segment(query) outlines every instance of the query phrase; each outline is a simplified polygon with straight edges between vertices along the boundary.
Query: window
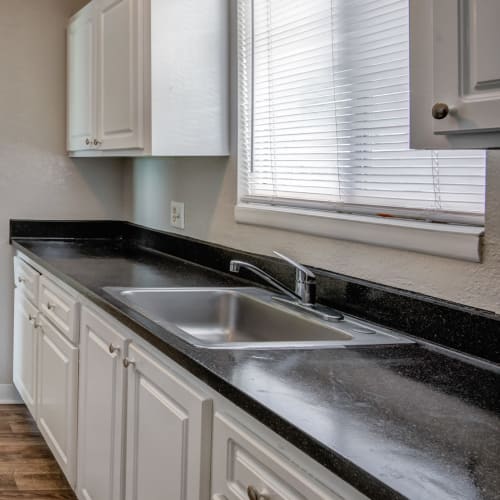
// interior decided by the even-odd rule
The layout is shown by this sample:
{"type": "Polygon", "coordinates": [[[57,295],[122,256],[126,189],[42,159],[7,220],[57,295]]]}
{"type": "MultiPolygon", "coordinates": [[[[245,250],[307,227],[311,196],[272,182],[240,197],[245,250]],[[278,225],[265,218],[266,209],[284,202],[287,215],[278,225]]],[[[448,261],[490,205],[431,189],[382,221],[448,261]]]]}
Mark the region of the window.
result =
{"type": "Polygon", "coordinates": [[[408,0],[240,0],[238,16],[240,45],[239,50],[239,98],[240,102],[239,205],[274,209],[287,207],[316,213],[338,213],[388,217],[479,226],[484,223],[485,153],[481,151],[429,151],[409,149],[409,23],[408,0]]]}

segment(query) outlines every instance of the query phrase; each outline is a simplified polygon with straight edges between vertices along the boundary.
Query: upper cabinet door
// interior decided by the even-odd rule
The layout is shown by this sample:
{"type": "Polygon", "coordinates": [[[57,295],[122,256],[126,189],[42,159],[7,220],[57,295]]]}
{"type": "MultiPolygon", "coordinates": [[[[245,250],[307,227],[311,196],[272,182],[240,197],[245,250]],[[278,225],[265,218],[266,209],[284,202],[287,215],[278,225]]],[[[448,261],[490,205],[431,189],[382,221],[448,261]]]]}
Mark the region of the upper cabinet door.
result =
{"type": "Polygon", "coordinates": [[[498,52],[500,45],[500,31],[497,24],[500,19],[500,2],[496,0],[437,0],[433,4],[434,24],[434,99],[436,103],[444,103],[450,108],[446,117],[440,118],[446,112],[435,108],[433,125],[435,133],[454,133],[498,130],[500,126],[500,59],[498,52]]]}
{"type": "Polygon", "coordinates": [[[98,0],[96,4],[97,14],[97,45],[98,49],[97,94],[97,124],[98,148],[104,150],[143,149],[144,145],[143,130],[143,87],[142,80],[144,72],[143,65],[143,54],[144,20],[141,0],[98,0]]]}
{"type": "Polygon", "coordinates": [[[68,43],[68,140],[67,146],[69,151],[81,151],[91,149],[96,135],[95,106],[95,29],[93,4],[89,4],[76,15],[69,24],[67,33],[68,43]]]}
{"type": "Polygon", "coordinates": [[[411,34],[411,130],[412,148],[481,148],[500,147],[500,59],[497,54],[500,43],[500,31],[497,26],[500,15],[500,2],[496,0],[411,0],[410,20],[411,34]]]}

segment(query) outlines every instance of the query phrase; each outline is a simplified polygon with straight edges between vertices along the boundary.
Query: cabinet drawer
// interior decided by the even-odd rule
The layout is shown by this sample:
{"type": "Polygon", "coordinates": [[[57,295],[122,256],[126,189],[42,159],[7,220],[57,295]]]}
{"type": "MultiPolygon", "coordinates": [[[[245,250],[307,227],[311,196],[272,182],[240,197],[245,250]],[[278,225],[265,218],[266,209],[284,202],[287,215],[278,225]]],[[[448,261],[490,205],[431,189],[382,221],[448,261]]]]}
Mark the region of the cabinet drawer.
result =
{"type": "Polygon", "coordinates": [[[78,344],[79,338],[79,330],[78,326],[79,314],[79,305],[74,298],[55,284],[45,276],[41,276],[39,290],[39,307],[44,316],[50,320],[58,329],[62,334],[75,344],[78,344]]]}
{"type": "Polygon", "coordinates": [[[357,500],[365,497],[338,478],[339,487],[337,492],[324,485],[272,448],[249,430],[227,415],[216,413],[214,420],[212,471],[212,500],[247,500],[251,497],[247,489],[251,488],[260,500],[357,500]]]}
{"type": "Polygon", "coordinates": [[[16,256],[14,259],[14,272],[15,286],[24,293],[24,294],[32,303],[36,305],[38,300],[39,282],[40,274],[20,258],[16,256]]]}

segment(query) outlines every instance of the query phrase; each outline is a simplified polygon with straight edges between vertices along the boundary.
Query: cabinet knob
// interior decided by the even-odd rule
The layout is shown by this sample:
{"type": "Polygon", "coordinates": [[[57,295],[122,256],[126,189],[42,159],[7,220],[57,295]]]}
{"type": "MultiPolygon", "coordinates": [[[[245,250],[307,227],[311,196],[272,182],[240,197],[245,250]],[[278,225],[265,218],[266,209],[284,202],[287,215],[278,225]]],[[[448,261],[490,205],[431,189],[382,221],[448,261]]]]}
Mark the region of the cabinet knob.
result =
{"type": "Polygon", "coordinates": [[[259,493],[257,489],[256,488],[252,486],[248,486],[247,490],[248,498],[250,500],[269,500],[269,496],[259,493]]]}
{"type": "Polygon", "coordinates": [[[120,352],[120,347],[115,347],[111,342],[109,345],[109,350],[110,354],[114,354],[120,352]]]}
{"type": "Polygon", "coordinates": [[[91,143],[91,142],[89,138],[88,137],[85,141],[85,143],[88,147],[91,143]]]}
{"type": "Polygon", "coordinates": [[[23,283],[27,280],[21,276],[20,276],[18,278],[18,283],[22,284],[23,283]]]}
{"type": "Polygon", "coordinates": [[[94,139],[93,143],[95,147],[96,146],[100,146],[102,143],[102,141],[97,140],[99,139],[94,139]]]}
{"type": "Polygon", "coordinates": [[[33,322],[36,318],[36,317],[30,314],[28,316],[29,322],[33,322]]]}
{"type": "Polygon", "coordinates": [[[47,304],[47,308],[50,312],[50,310],[54,310],[56,308],[55,304],[53,304],[49,302],[47,304]]]}
{"type": "Polygon", "coordinates": [[[126,369],[127,368],[132,365],[133,366],[137,365],[136,364],[135,361],[130,360],[127,358],[126,357],[123,361],[123,365],[126,369]]]}
{"type": "Polygon", "coordinates": [[[439,102],[434,104],[432,108],[432,115],[434,119],[439,120],[446,118],[450,112],[450,109],[448,105],[444,103],[439,102]]]}

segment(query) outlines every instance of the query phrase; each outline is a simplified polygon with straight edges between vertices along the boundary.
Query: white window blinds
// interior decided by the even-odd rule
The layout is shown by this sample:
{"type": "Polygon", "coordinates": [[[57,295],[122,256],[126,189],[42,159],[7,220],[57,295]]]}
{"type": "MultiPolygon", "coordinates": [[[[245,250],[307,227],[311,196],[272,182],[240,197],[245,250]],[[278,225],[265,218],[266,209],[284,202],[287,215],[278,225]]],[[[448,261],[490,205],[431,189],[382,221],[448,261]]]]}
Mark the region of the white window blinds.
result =
{"type": "Polygon", "coordinates": [[[239,63],[240,101],[240,198],[241,202],[300,207],[357,213],[380,214],[481,225],[484,211],[485,153],[481,151],[409,151],[409,23],[408,0],[240,0],[238,17],[240,41],[239,63]]]}

